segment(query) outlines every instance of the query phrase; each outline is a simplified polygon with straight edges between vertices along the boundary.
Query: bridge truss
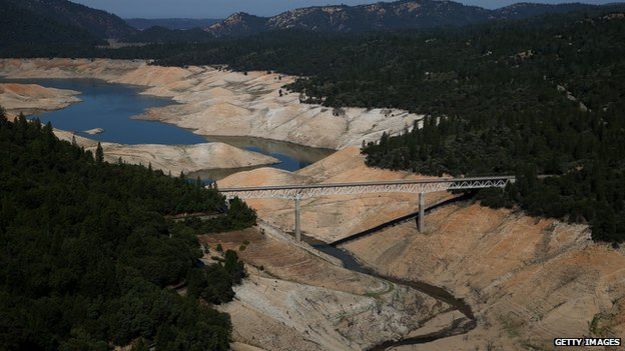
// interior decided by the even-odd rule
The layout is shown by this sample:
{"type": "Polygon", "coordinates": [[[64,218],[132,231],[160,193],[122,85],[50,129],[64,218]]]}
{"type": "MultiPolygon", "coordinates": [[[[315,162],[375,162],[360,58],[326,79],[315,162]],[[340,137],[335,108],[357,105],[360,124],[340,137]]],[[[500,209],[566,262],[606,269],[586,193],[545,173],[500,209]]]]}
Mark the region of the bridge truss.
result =
{"type": "Polygon", "coordinates": [[[295,201],[295,233],[297,240],[301,240],[300,218],[301,208],[300,203],[301,199],[332,195],[349,195],[371,193],[410,193],[419,194],[419,209],[418,226],[421,232],[424,228],[425,194],[434,192],[491,188],[497,187],[502,188],[516,180],[514,176],[493,176],[491,177],[459,178],[444,178],[374,182],[331,183],[323,184],[288,185],[232,188],[222,188],[218,190],[229,199],[237,197],[241,199],[265,199],[269,198],[282,199],[291,199],[295,201]]]}

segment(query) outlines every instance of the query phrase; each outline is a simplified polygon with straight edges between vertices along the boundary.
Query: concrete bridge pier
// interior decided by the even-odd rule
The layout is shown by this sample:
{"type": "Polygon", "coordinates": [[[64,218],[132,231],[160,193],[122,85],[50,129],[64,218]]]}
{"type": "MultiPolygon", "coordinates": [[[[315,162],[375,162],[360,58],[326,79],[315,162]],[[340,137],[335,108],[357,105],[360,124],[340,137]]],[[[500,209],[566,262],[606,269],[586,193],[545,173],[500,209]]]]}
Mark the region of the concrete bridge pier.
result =
{"type": "Polygon", "coordinates": [[[300,220],[301,214],[301,194],[296,194],[295,199],[295,235],[296,241],[301,242],[302,239],[301,234],[301,224],[300,220]]]}
{"type": "Polygon", "coordinates": [[[425,230],[424,215],[425,217],[425,193],[421,192],[420,194],[419,192],[419,214],[417,218],[417,227],[419,232],[423,233],[425,230]]]}

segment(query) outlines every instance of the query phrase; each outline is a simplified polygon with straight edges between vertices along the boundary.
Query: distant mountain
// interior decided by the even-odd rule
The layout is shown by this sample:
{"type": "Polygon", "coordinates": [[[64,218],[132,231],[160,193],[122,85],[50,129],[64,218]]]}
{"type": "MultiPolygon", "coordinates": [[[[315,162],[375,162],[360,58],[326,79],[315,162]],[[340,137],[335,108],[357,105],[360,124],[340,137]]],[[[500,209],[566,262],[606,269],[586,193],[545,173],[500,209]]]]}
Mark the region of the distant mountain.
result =
{"type": "Polygon", "coordinates": [[[518,3],[495,10],[497,17],[501,19],[520,19],[547,14],[554,14],[565,13],[584,10],[597,7],[592,5],[579,3],[549,4],[527,3],[518,3]]]}
{"type": "Polygon", "coordinates": [[[232,15],[220,22],[212,25],[207,28],[206,31],[216,36],[222,37],[223,36],[240,36],[249,35],[272,29],[268,24],[269,18],[255,16],[243,12],[239,12],[232,15]]]}
{"type": "Polygon", "coordinates": [[[501,19],[519,19],[549,13],[562,13],[594,7],[593,5],[571,4],[553,5],[522,3],[495,10],[489,10],[475,6],[468,6],[457,2],[444,0],[402,0],[394,2],[380,2],[373,4],[353,6],[339,5],[301,8],[285,12],[273,17],[259,17],[243,13],[237,13],[220,22],[207,27],[206,31],[220,37],[227,36],[239,36],[255,34],[259,32],[272,30],[295,29],[323,32],[356,32],[413,28],[424,28],[442,26],[459,26],[501,19]]]}
{"type": "Polygon", "coordinates": [[[125,19],[126,23],[139,30],[145,30],[152,27],[162,27],[174,30],[186,30],[194,28],[205,28],[221,21],[221,19],[198,19],[176,18],[154,19],[133,18],[131,19],[125,19]]]}
{"type": "Polygon", "coordinates": [[[185,30],[174,30],[158,26],[154,26],[122,39],[123,42],[134,43],[197,43],[206,42],[214,38],[212,34],[205,31],[200,28],[196,28],[185,30]]]}
{"type": "MultiPolygon", "coordinates": [[[[77,32],[85,31],[96,37],[101,39],[108,38],[122,38],[133,34],[137,31],[128,25],[124,20],[112,14],[99,10],[92,9],[88,7],[65,0],[0,0],[0,7],[3,11],[1,17],[12,17],[16,14],[7,10],[18,11],[24,24],[18,26],[15,30],[20,30],[29,26],[37,26],[42,21],[49,23],[53,22],[59,24],[68,28],[73,27],[81,30],[77,32]]],[[[43,33],[43,27],[37,29],[44,35],[50,35],[55,33],[43,33]]]]}

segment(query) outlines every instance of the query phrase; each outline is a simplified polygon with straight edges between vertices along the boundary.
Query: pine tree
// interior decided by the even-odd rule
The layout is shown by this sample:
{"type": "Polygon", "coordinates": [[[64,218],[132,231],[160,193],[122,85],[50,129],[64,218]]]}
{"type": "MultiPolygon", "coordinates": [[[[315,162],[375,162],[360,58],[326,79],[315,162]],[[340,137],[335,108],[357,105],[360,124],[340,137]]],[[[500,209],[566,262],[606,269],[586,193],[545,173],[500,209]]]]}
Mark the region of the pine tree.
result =
{"type": "Polygon", "coordinates": [[[103,149],[100,142],[99,141],[96,149],[96,153],[95,156],[96,162],[101,163],[104,161],[104,154],[103,149]]]}

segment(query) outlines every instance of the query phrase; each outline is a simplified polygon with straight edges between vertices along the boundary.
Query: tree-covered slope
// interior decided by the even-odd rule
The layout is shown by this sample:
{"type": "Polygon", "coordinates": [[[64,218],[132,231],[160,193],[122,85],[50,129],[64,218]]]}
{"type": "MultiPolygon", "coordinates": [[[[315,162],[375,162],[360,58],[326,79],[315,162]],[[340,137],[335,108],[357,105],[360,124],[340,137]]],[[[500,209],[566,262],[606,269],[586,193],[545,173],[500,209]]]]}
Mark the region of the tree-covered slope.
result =
{"type": "Polygon", "coordinates": [[[15,13],[8,11],[12,8],[18,8],[31,14],[25,17],[19,18],[23,21],[32,21],[31,17],[43,18],[70,26],[77,27],[82,29],[101,39],[110,38],[122,38],[137,31],[129,25],[122,19],[112,14],[66,0],[0,0],[0,7],[3,11],[2,16],[11,16],[15,17],[15,13]]]}
{"type": "Polygon", "coordinates": [[[101,39],[86,30],[68,23],[59,21],[53,18],[36,14],[11,0],[0,0],[0,8],[2,8],[0,15],[0,43],[3,50],[16,46],[29,46],[34,47],[40,45],[70,45],[91,46],[102,43],[101,39]]]}
{"type": "Polygon", "coordinates": [[[169,29],[161,26],[154,26],[129,36],[123,39],[124,42],[137,43],[192,43],[207,42],[212,40],[213,36],[199,28],[184,30],[169,29]]]}
{"type": "Polygon", "coordinates": [[[155,26],[164,27],[173,30],[186,30],[196,28],[205,28],[222,20],[218,19],[202,19],[180,18],[166,18],[156,19],[134,18],[124,19],[131,26],[139,30],[145,30],[155,26]]]}
{"type": "Polygon", "coordinates": [[[231,286],[241,280],[243,269],[234,252],[225,253],[225,263],[208,266],[198,265],[200,253],[195,234],[250,226],[255,220],[255,214],[240,202],[234,202],[228,211],[211,221],[191,224],[171,222],[164,216],[184,212],[222,213],[225,209],[223,197],[214,191],[137,166],[105,164],[99,151],[95,156],[55,137],[51,127],[27,122],[23,117],[12,123],[0,116],[0,350],[106,350],[135,343],[138,350],[151,344],[159,350],[228,350],[231,326],[228,315],[217,312],[197,298],[212,303],[227,302],[234,296],[231,286]],[[190,287],[185,298],[169,287],[186,281],[190,287]]]}

